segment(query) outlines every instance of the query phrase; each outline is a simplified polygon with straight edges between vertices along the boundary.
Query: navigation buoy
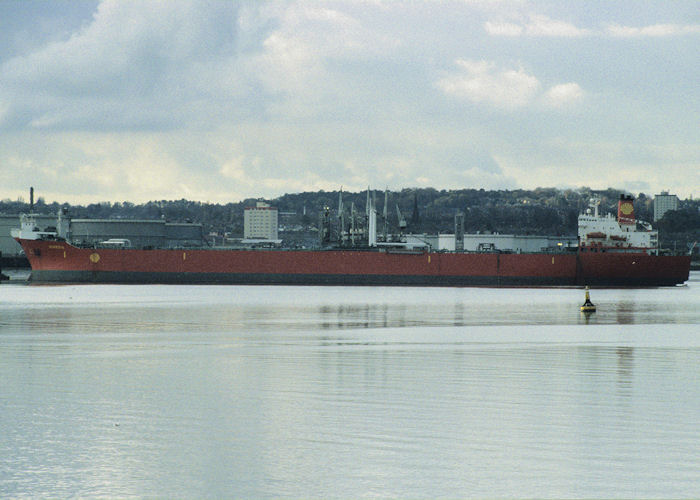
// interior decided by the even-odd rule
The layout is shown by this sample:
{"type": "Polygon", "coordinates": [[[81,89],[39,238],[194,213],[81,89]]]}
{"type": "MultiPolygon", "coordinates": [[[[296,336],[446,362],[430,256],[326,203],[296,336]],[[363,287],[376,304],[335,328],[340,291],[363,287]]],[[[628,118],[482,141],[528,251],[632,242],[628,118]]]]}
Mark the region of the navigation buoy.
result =
{"type": "Polygon", "coordinates": [[[596,306],[592,303],[590,299],[589,288],[590,287],[586,286],[585,291],[585,299],[584,303],[580,307],[580,311],[585,313],[589,313],[597,311],[596,310],[596,306]]]}

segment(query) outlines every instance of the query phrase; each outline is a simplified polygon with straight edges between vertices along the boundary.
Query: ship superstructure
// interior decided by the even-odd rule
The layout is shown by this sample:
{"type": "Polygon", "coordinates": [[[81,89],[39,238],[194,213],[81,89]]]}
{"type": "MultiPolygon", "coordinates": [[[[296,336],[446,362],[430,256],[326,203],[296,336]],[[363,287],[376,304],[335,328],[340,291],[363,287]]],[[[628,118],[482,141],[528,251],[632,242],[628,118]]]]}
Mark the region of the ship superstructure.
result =
{"type": "Polygon", "coordinates": [[[601,215],[599,212],[600,198],[595,197],[591,199],[589,208],[578,219],[578,226],[579,246],[581,252],[620,253],[644,253],[650,255],[658,255],[658,232],[652,228],[649,223],[635,219],[633,199],[630,195],[621,195],[618,204],[618,213],[616,218],[611,214],[601,215]]]}

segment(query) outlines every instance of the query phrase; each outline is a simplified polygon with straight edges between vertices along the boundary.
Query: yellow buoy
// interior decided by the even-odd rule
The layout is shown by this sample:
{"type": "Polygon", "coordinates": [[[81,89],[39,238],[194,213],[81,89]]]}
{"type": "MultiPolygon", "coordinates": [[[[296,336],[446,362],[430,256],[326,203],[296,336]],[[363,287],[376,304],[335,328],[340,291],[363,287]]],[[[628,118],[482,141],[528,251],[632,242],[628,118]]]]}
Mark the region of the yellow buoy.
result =
{"type": "Polygon", "coordinates": [[[596,306],[592,303],[590,299],[589,288],[590,287],[586,286],[585,291],[585,299],[584,304],[580,306],[580,311],[585,313],[589,313],[597,311],[596,310],[596,306]]]}

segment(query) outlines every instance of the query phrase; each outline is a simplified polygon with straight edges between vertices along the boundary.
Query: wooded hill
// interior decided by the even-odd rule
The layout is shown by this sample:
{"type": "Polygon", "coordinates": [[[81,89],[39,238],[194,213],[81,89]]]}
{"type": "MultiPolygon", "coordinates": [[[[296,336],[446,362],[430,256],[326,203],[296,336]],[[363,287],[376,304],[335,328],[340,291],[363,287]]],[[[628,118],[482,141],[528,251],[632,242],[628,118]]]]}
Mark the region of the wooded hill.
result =
{"type": "MultiPolygon", "coordinates": [[[[441,190],[430,188],[419,188],[390,192],[387,207],[390,231],[395,232],[398,227],[397,205],[408,225],[407,231],[415,233],[450,233],[454,231],[454,216],[459,210],[465,214],[465,229],[466,233],[485,232],[497,232],[505,234],[522,234],[575,235],[577,231],[577,217],[587,206],[592,195],[601,196],[601,213],[616,213],[619,196],[623,191],[611,188],[602,191],[583,188],[572,190],[561,190],[553,188],[538,188],[534,190],[493,190],[475,189],[441,190]]],[[[194,222],[204,224],[205,232],[241,237],[243,230],[243,211],[245,206],[254,206],[257,199],[250,199],[224,204],[182,200],[162,200],[139,204],[128,202],[105,202],[82,205],[47,203],[40,197],[35,204],[36,213],[55,214],[61,208],[67,209],[73,218],[134,219],[164,219],[174,222],[194,222]]],[[[279,198],[265,200],[280,211],[279,222],[284,231],[313,230],[318,224],[320,212],[327,206],[334,215],[338,207],[339,191],[318,191],[283,195],[279,198]]],[[[690,199],[680,201],[679,210],[667,213],[664,218],[653,225],[659,229],[662,246],[680,249],[700,239],[700,201],[690,199]]],[[[358,214],[365,214],[367,192],[342,192],[344,210],[348,213],[353,203],[358,214]]],[[[637,218],[650,222],[653,218],[653,198],[642,193],[637,196],[634,204],[637,218]]],[[[12,201],[0,200],[0,213],[10,214],[27,213],[30,205],[22,200],[12,201]]],[[[379,216],[384,212],[384,191],[371,191],[379,216]]]]}

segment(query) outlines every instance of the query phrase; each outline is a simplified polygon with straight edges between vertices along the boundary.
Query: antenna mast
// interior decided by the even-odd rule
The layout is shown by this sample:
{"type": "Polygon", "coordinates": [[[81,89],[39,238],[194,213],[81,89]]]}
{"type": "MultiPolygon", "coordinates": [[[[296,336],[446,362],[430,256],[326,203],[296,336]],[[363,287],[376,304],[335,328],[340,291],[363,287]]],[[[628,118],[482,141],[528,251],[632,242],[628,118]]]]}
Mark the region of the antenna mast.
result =
{"type": "Polygon", "coordinates": [[[385,195],[383,211],[384,226],[383,227],[383,234],[384,242],[388,242],[388,186],[385,190],[385,195]]]}

